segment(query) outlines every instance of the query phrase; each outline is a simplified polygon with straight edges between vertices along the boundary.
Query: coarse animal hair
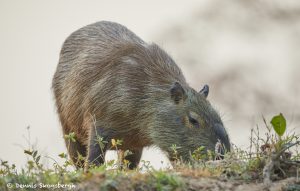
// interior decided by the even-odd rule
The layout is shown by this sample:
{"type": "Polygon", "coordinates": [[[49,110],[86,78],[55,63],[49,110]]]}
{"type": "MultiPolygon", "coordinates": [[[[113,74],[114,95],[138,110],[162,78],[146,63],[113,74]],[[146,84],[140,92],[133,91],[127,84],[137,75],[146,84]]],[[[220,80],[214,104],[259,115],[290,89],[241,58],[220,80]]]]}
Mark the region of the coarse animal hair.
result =
{"type": "Polygon", "coordinates": [[[212,107],[206,98],[208,94],[208,85],[204,87],[199,93],[188,85],[180,69],[171,57],[156,44],[147,44],[124,26],[112,22],[102,21],[84,27],[71,34],[64,43],[60,55],[60,59],[52,83],[57,109],[64,134],[75,133],[77,141],[72,143],[66,141],[70,155],[73,161],[77,161],[79,154],[88,157],[88,161],[97,165],[103,163],[103,159],[99,158],[109,147],[110,139],[122,139],[123,143],[119,148],[124,150],[128,149],[134,151],[133,155],[128,157],[134,168],[138,163],[143,147],[154,144],[170,155],[170,148],[172,144],[176,144],[184,160],[188,160],[190,152],[200,146],[204,146],[208,149],[213,150],[216,143],[221,139],[227,150],[231,150],[228,136],[219,115],[212,107]],[[103,153],[95,145],[95,135],[103,137],[107,142],[103,153]]]}

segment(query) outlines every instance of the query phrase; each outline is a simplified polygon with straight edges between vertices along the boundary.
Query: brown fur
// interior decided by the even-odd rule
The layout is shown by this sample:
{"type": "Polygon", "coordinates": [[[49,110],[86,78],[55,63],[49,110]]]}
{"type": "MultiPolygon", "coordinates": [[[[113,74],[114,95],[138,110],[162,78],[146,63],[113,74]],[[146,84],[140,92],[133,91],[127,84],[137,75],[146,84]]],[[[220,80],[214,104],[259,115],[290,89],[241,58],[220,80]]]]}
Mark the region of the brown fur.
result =
{"type": "MultiPolygon", "coordinates": [[[[226,131],[213,128],[214,124],[221,124],[223,129],[222,121],[201,92],[197,92],[188,86],[181,71],[175,63],[164,51],[154,44],[147,44],[125,27],[116,23],[102,21],[82,28],[70,35],[64,43],[60,55],[60,59],[53,80],[53,88],[58,112],[64,135],[75,131],[77,143],[66,142],[71,158],[77,162],[78,153],[87,157],[90,163],[100,164],[104,161],[99,159],[100,152],[94,141],[97,134],[103,137],[107,141],[113,138],[124,140],[121,149],[128,149],[136,151],[136,155],[131,156],[134,166],[138,163],[143,147],[153,144],[168,152],[172,143],[185,148],[180,153],[187,159],[188,152],[203,144],[210,150],[219,138],[228,146],[229,140],[226,131]],[[185,120],[191,111],[198,114],[196,119],[200,121],[203,129],[191,128],[191,123],[185,120]]],[[[106,145],[104,152],[110,146],[106,145]]]]}

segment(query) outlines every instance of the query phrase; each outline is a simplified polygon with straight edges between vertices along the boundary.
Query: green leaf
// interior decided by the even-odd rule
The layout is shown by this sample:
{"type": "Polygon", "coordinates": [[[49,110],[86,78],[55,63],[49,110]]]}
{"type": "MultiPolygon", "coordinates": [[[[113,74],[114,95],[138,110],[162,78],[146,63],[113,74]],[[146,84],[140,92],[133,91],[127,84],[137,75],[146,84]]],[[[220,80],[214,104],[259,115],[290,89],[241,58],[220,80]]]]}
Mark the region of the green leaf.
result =
{"type": "Polygon", "coordinates": [[[283,115],[283,114],[280,113],[279,115],[273,117],[271,121],[271,123],[273,127],[273,128],[278,135],[281,136],[283,135],[286,129],[286,120],[283,115]]]}
{"type": "Polygon", "coordinates": [[[33,152],[28,150],[24,150],[24,153],[30,155],[32,155],[33,152]]]}
{"type": "Polygon", "coordinates": [[[66,135],[64,135],[64,138],[72,142],[76,142],[76,139],[75,132],[71,132],[70,134],[66,135]]]}
{"type": "Polygon", "coordinates": [[[36,157],[37,153],[37,151],[34,151],[32,155],[34,159],[36,157]]]}
{"type": "Polygon", "coordinates": [[[36,163],[39,163],[39,161],[41,157],[40,154],[36,159],[36,163]]]}
{"type": "Polygon", "coordinates": [[[66,158],[66,154],[64,153],[62,153],[58,155],[60,158],[66,158]]]}

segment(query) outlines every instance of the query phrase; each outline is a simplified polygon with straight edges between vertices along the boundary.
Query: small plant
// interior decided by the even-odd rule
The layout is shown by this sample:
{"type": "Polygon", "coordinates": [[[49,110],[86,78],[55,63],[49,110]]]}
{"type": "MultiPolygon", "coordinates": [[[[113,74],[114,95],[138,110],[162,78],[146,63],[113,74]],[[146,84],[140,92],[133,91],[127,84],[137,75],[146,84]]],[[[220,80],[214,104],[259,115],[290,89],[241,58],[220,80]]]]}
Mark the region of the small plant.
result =
{"type": "Polygon", "coordinates": [[[179,152],[178,154],[178,149],[182,148],[180,146],[179,148],[176,144],[172,144],[170,148],[172,152],[173,155],[172,158],[175,162],[178,162],[180,159],[179,152]]]}
{"type": "Polygon", "coordinates": [[[38,151],[36,150],[31,151],[27,150],[24,150],[24,153],[32,157],[32,160],[27,161],[29,171],[33,170],[34,169],[39,169],[39,170],[43,169],[43,165],[41,164],[40,163],[41,155],[38,155],[38,151]]]}
{"type": "MultiPolygon", "coordinates": [[[[284,169],[293,165],[298,168],[300,165],[299,163],[293,163],[291,159],[292,153],[287,151],[292,147],[300,144],[299,137],[292,135],[283,136],[286,130],[286,120],[282,113],[278,115],[273,117],[270,123],[276,133],[277,137],[271,136],[268,142],[262,146],[262,150],[267,154],[267,161],[264,167],[263,171],[264,183],[269,185],[274,177],[278,177],[280,175],[286,177],[287,175],[284,169]]],[[[270,129],[266,123],[266,125],[270,132],[270,129]]]]}
{"type": "Polygon", "coordinates": [[[150,161],[141,160],[140,162],[140,166],[141,166],[139,169],[139,170],[144,171],[149,171],[153,170],[153,166],[152,168],[150,161]]]}
{"type": "Polygon", "coordinates": [[[203,146],[198,147],[196,150],[194,150],[192,154],[192,158],[197,161],[206,160],[209,158],[208,152],[211,153],[210,151],[206,151],[205,147],[203,146]]]}
{"type": "MultiPolygon", "coordinates": [[[[141,161],[138,169],[134,171],[128,169],[130,163],[125,158],[133,153],[129,151],[121,151],[122,140],[112,139],[107,143],[100,135],[96,135],[96,143],[103,152],[106,145],[119,153],[119,159],[117,165],[115,160],[109,161],[102,165],[98,166],[91,166],[88,172],[84,172],[83,169],[74,170],[74,165],[67,154],[63,152],[57,155],[63,162],[58,163],[55,159],[48,156],[43,156],[35,147],[30,144],[30,131],[26,140],[29,143],[28,148],[24,149],[24,153],[28,160],[26,166],[18,170],[15,165],[4,160],[0,160],[0,190],[43,190],[47,189],[46,185],[57,185],[61,184],[68,185],[72,188],[78,187],[79,190],[90,190],[90,186],[94,184],[95,190],[99,189],[108,190],[138,190],[196,190],[202,188],[202,184],[198,187],[189,186],[191,183],[197,186],[199,178],[203,177],[216,179],[215,177],[226,182],[233,180],[237,180],[248,183],[264,182],[267,186],[274,180],[279,180],[284,178],[293,176],[298,177],[300,162],[299,146],[300,140],[298,135],[286,133],[287,123],[282,113],[274,117],[268,122],[264,117],[263,119],[267,132],[262,135],[260,127],[251,130],[250,142],[250,146],[249,150],[244,150],[234,145],[231,153],[226,153],[223,160],[215,160],[218,151],[206,151],[205,147],[201,146],[191,153],[191,156],[194,161],[189,163],[182,162],[179,152],[183,148],[173,145],[170,148],[174,160],[173,169],[162,171],[158,171],[154,170],[149,161],[141,161]],[[50,168],[43,165],[44,158],[52,159],[53,163],[50,168]]],[[[72,132],[64,137],[68,143],[76,142],[76,134],[72,132]]],[[[291,188],[297,188],[300,186],[296,183],[288,187],[291,188]]],[[[78,155],[78,159],[84,161],[85,157],[78,155]]],[[[104,154],[100,156],[104,158],[104,154]]]]}
{"type": "Polygon", "coordinates": [[[105,154],[104,150],[105,146],[108,142],[104,140],[104,138],[97,134],[96,135],[95,142],[96,142],[95,144],[99,146],[101,153],[98,157],[101,157],[104,162],[105,159],[105,154]]]}
{"type": "Polygon", "coordinates": [[[154,181],[155,189],[155,190],[162,191],[169,191],[178,189],[183,187],[183,185],[184,185],[182,181],[178,176],[174,175],[161,171],[155,171],[151,173],[153,179],[149,181],[154,181]]]}

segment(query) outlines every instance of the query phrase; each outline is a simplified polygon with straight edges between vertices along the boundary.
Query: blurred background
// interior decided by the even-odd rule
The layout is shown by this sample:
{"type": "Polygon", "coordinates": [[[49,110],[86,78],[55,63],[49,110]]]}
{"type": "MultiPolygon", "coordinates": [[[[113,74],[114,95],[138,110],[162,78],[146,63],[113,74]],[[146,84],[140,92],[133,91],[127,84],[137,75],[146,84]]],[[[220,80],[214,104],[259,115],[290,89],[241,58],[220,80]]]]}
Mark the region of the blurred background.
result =
{"type": "MultiPolygon", "coordinates": [[[[30,143],[40,150],[44,156],[50,156],[58,160],[58,154],[66,151],[62,136],[62,131],[55,110],[53,96],[51,89],[51,81],[58,62],[60,49],[64,41],[70,33],[88,24],[102,20],[108,20],[117,22],[126,26],[147,42],[155,42],[168,52],[182,69],[189,84],[198,91],[205,84],[209,84],[211,89],[209,99],[216,109],[220,112],[233,143],[246,150],[249,145],[250,129],[258,126],[264,133],[263,116],[269,121],[273,115],[283,113],[287,119],[288,127],[287,132],[300,132],[300,26],[300,2],[296,0],[230,0],[226,1],[218,0],[191,0],[187,1],[173,0],[158,1],[160,0],[144,1],[137,0],[121,1],[113,0],[107,1],[95,0],[87,1],[55,0],[49,1],[29,0],[25,1],[9,0],[0,0],[0,85],[1,89],[0,100],[0,159],[7,160],[20,166],[25,164],[26,158],[23,152],[23,148],[28,148],[28,136],[27,127],[30,126],[30,143]]],[[[144,151],[143,160],[150,160],[155,167],[162,166],[161,162],[167,163],[160,151],[151,148],[144,151]]]]}

